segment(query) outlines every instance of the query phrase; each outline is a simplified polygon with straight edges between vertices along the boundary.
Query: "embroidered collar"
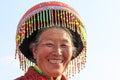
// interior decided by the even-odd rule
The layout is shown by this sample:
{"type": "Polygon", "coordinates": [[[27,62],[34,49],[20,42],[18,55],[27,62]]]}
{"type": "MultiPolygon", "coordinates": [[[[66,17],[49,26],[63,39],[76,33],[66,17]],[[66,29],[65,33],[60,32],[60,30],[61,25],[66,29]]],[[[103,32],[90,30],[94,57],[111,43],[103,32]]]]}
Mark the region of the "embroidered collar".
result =
{"type": "Polygon", "coordinates": [[[49,76],[42,72],[38,66],[36,65],[35,64],[34,68],[38,73],[44,75],[45,77],[46,75],[48,79],[51,80],[61,80],[62,75],[61,77],[61,75],[59,76],[55,79],[53,77],[49,76]]]}

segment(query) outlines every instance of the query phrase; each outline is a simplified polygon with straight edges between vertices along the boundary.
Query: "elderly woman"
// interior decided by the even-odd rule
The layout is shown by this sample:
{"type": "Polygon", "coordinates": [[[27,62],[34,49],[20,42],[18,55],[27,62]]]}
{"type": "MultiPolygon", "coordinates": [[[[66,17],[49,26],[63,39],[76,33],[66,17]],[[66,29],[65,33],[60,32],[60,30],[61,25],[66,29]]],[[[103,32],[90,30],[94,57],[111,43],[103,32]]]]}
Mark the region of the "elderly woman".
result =
{"type": "Polygon", "coordinates": [[[78,72],[84,67],[86,56],[86,34],[84,26],[81,21],[79,15],[74,9],[67,5],[63,3],[59,2],[55,2],[51,1],[53,2],[44,2],[34,6],[26,12],[20,21],[17,28],[16,43],[16,56],[18,56],[20,61],[20,66],[23,70],[27,71],[24,76],[22,76],[14,80],[67,80],[69,76],[73,75],[77,72],[78,72]]]}

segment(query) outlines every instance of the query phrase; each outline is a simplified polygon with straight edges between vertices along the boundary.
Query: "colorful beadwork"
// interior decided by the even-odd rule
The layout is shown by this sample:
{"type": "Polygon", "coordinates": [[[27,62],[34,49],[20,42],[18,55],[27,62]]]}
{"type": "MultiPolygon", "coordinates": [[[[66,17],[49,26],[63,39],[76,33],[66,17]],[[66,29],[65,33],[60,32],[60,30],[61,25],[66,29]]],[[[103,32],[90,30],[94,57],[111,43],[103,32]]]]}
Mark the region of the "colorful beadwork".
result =
{"type": "Polygon", "coordinates": [[[67,5],[60,2],[45,2],[41,4],[39,4],[30,9],[22,18],[19,24],[18,25],[16,37],[16,52],[15,56],[19,55],[18,56],[20,63],[20,67],[24,70],[26,70],[29,66],[34,65],[34,64],[35,63],[30,60],[21,52],[20,47],[23,43],[24,40],[29,38],[34,32],[43,28],[47,28],[55,26],[61,27],[65,27],[73,31],[74,32],[76,32],[81,35],[80,36],[84,47],[82,51],[77,57],[72,60],[71,61],[65,73],[64,74],[69,77],[69,76],[73,75],[77,72],[81,72],[79,71],[84,67],[86,60],[86,33],[85,28],[81,21],[80,22],[80,18],[77,12],[72,8],[67,5]]]}

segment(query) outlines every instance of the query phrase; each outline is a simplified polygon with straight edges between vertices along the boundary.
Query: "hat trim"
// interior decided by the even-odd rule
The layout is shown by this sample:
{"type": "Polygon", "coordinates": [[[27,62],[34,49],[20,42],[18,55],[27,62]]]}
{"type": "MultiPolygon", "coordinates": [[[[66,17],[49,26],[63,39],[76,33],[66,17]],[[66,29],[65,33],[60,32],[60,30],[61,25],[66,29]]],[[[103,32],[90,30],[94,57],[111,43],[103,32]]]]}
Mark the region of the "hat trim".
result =
{"type": "Polygon", "coordinates": [[[58,6],[44,6],[46,7],[39,8],[36,10],[34,10],[28,14],[26,12],[25,16],[26,14],[26,17],[23,17],[19,23],[18,26],[17,31],[17,33],[23,22],[24,22],[28,19],[33,15],[35,15],[35,14],[45,10],[52,10],[50,9],[59,10],[64,10],[69,12],[73,14],[79,19],[81,19],[79,15],[78,16],[78,12],[77,14],[73,11],[70,9],[64,7],[58,6]]]}

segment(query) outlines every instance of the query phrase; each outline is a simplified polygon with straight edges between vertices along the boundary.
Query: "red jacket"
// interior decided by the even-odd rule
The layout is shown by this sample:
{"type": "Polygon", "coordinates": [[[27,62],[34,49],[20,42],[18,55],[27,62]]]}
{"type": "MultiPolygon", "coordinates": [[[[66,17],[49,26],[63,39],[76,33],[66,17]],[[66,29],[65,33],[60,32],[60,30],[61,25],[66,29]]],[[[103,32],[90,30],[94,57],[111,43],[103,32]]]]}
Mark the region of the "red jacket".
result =
{"type": "MultiPolygon", "coordinates": [[[[29,67],[28,71],[24,74],[26,75],[20,77],[14,80],[49,80],[47,77],[41,74],[40,74],[36,71],[35,71],[34,67],[29,67]]],[[[62,76],[61,80],[66,80],[64,76],[62,74],[62,76]]]]}

